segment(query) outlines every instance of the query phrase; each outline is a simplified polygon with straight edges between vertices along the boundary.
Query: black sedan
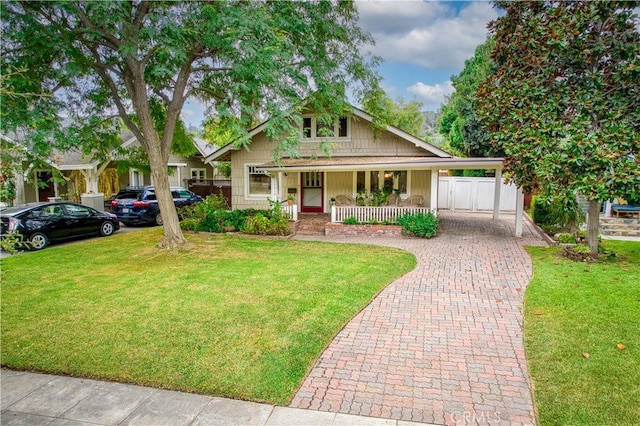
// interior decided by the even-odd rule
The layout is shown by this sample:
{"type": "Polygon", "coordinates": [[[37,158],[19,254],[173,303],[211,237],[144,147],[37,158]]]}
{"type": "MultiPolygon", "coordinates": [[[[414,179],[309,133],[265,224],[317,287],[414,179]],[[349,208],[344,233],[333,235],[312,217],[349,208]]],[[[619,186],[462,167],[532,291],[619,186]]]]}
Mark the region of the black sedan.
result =
{"type": "Polygon", "coordinates": [[[30,242],[30,247],[35,250],[43,249],[52,241],[59,241],[95,235],[109,236],[119,229],[119,222],[116,216],[110,213],[102,212],[86,206],[69,202],[55,202],[53,203],[42,203],[20,207],[9,207],[0,211],[1,224],[0,231],[1,237],[12,232],[17,232],[30,242]]]}

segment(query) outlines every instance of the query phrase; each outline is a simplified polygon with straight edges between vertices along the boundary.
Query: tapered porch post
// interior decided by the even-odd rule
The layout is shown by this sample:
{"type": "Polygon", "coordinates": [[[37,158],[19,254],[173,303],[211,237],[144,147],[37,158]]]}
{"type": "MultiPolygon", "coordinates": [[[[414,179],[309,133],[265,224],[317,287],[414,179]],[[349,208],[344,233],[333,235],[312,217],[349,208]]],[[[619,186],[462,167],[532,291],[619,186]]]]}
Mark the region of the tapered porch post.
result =
{"type": "Polygon", "coordinates": [[[501,173],[501,169],[495,169],[495,176],[494,199],[494,204],[493,219],[498,219],[499,217],[500,204],[501,188],[502,184],[501,173]]]}
{"type": "Polygon", "coordinates": [[[439,169],[431,169],[431,180],[430,203],[430,209],[433,214],[437,217],[438,205],[438,199],[439,177],[439,169]]]}
{"type": "Polygon", "coordinates": [[[524,196],[522,188],[518,188],[516,194],[516,200],[515,233],[515,237],[521,237],[523,230],[523,216],[524,196]]]}

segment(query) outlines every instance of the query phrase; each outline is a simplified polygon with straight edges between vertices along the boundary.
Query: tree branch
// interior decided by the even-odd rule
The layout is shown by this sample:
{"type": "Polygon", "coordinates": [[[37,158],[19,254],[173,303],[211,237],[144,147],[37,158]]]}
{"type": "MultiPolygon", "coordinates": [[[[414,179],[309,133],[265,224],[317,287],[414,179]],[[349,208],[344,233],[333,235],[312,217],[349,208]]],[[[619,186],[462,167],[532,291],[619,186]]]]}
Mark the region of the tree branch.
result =
{"type": "Polygon", "coordinates": [[[145,17],[148,13],[150,9],[150,5],[149,1],[145,0],[140,3],[136,11],[136,14],[134,19],[132,23],[139,29],[141,29],[145,17]]]}
{"type": "Polygon", "coordinates": [[[118,38],[111,34],[104,28],[100,28],[93,24],[83,9],[79,7],[76,3],[69,3],[78,13],[78,15],[83,24],[90,29],[99,33],[104,39],[106,41],[110,43],[110,45],[105,45],[117,51],[122,45],[122,42],[118,38]]]}
{"type": "MultiPolygon", "coordinates": [[[[125,124],[142,144],[144,140],[142,133],[136,124],[131,119],[128,114],[120,96],[117,86],[112,78],[108,73],[109,69],[103,62],[95,47],[90,50],[96,62],[96,70],[107,86],[112,95],[115,104],[119,114],[125,124]]],[[[126,78],[122,80],[127,84],[126,78]]]]}

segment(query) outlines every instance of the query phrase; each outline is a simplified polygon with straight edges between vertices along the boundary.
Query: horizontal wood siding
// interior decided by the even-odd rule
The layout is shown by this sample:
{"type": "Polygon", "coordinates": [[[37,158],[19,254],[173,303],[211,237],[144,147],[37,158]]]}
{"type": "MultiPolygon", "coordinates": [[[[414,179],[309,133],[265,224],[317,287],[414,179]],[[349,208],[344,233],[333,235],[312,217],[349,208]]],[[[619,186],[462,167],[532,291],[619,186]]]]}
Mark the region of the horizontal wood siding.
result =
{"type": "Polygon", "coordinates": [[[411,173],[410,191],[410,195],[419,195],[424,197],[424,207],[432,207],[428,204],[430,203],[431,183],[431,170],[412,170],[411,173]]]}
{"type": "MultiPolygon", "coordinates": [[[[334,198],[338,195],[351,195],[353,191],[353,172],[331,172],[325,174],[325,183],[326,181],[325,195],[328,202],[332,198],[334,198]]],[[[324,210],[329,211],[330,202],[324,204],[328,207],[324,210]]]]}
{"type": "Polygon", "coordinates": [[[269,204],[267,200],[253,199],[245,199],[245,187],[244,176],[245,164],[260,164],[271,160],[273,156],[273,150],[276,144],[267,140],[263,132],[254,137],[248,151],[244,149],[233,151],[231,155],[232,173],[231,177],[232,187],[232,204],[234,209],[245,209],[249,208],[264,209],[269,209],[269,204]]]}

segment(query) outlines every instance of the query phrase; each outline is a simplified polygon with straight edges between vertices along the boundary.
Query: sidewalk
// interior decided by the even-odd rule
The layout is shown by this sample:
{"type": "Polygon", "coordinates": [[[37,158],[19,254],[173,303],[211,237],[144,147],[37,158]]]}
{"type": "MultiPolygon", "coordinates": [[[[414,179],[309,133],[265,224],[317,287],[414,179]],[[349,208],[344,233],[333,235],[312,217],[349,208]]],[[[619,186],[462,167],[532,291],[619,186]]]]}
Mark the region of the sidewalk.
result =
{"type": "Polygon", "coordinates": [[[172,426],[189,425],[254,425],[258,426],[299,425],[335,425],[412,426],[418,423],[299,409],[157,389],[131,385],[59,376],[2,370],[0,374],[1,409],[0,422],[3,426],[18,425],[49,425],[53,426],[70,425],[146,425],[152,426],[168,425],[172,426]]]}

